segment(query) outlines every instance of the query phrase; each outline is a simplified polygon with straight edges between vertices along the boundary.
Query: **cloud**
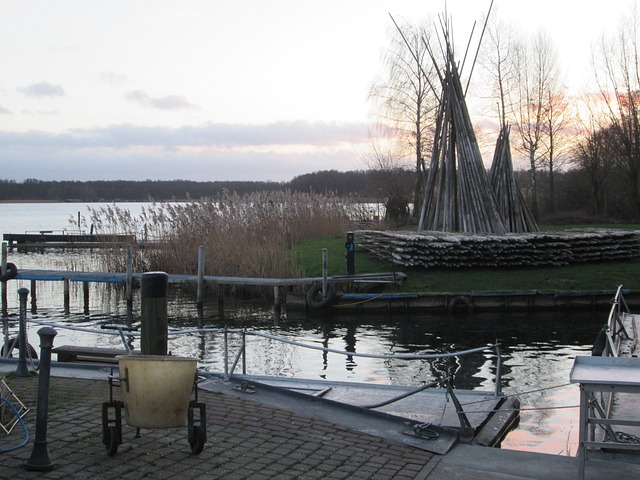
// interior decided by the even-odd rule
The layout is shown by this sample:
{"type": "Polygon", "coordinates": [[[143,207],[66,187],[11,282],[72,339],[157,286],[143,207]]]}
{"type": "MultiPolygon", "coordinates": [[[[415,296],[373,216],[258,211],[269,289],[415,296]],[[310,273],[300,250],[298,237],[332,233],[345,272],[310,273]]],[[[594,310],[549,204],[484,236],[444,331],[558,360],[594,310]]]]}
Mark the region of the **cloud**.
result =
{"type": "Polygon", "coordinates": [[[59,85],[55,85],[47,82],[42,82],[34,84],[24,87],[19,87],[17,90],[26,96],[33,97],[45,97],[64,96],[64,92],[63,88],[59,85]]]}
{"type": "Polygon", "coordinates": [[[0,114],[11,114],[11,112],[7,109],[0,105],[0,114]]]}
{"type": "Polygon", "coordinates": [[[45,180],[60,180],[119,179],[260,180],[287,181],[295,176],[320,170],[353,170],[366,168],[354,152],[354,144],[370,141],[367,124],[349,123],[295,121],[266,124],[208,124],[175,128],[137,126],[124,124],[54,133],[34,130],[25,132],[0,131],[0,164],[4,165],[2,177],[20,181],[30,177],[45,180]]]}
{"type": "Polygon", "coordinates": [[[350,151],[335,151],[320,149],[302,154],[289,152],[281,153],[269,150],[261,151],[229,151],[214,149],[207,149],[200,151],[172,151],[150,148],[115,149],[103,148],[88,150],[44,149],[25,147],[0,148],[0,163],[7,166],[3,168],[2,177],[22,181],[28,177],[43,180],[168,180],[181,179],[199,181],[229,180],[234,181],[288,181],[296,176],[320,170],[353,170],[366,168],[350,151]]]}
{"type": "Polygon", "coordinates": [[[174,128],[162,126],[139,126],[127,124],[113,125],[88,129],[75,129],[56,134],[40,131],[14,132],[0,132],[0,144],[4,145],[67,148],[128,148],[137,146],[170,148],[191,147],[211,147],[228,149],[237,148],[256,148],[268,146],[305,146],[328,147],[349,144],[368,142],[369,133],[367,124],[356,122],[352,123],[295,121],[283,121],[266,124],[237,124],[209,123],[197,126],[185,126],[174,128]]]}
{"type": "Polygon", "coordinates": [[[198,107],[190,103],[186,97],[177,95],[171,95],[163,97],[152,97],[140,90],[130,92],[126,96],[126,98],[147,107],[165,110],[190,109],[198,109],[198,107]]]}

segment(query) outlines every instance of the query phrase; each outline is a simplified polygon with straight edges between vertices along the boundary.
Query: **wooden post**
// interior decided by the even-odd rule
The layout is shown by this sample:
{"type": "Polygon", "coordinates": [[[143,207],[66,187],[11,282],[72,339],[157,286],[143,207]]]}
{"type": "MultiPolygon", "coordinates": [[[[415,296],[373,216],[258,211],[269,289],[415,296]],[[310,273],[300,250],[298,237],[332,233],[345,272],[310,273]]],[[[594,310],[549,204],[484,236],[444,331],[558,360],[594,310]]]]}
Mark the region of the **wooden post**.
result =
{"type": "Polygon", "coordinates": [[[89,282],[85,281],[81,283],[83,283],[83,295],[84,313],[85,315],[89,315],[89,303],[90,305],[89,298],[89,282]]]}
{"type": "Polygon", "coordinates": [[[127,252],[126,265],[126,292],[127,304],[131,305],[133,301],[133,289],[132,285],[133,279],[133,258],[132,245],[128,243],[126,251],[127,252]]]}
{"type": "Polygon", "coordinates": [[[37,313],[37,291],[36,287],[37,283],[36,280],[31,280],[31,312],[33,313],[37,313]]]}
{"type": "Polygon", "coordinates": [[[277,285],[273,287],[274,289],[274,313],[276,321],[280,320],[281,310],[281,287],[277,285]]]}
{"type": "Polygon", "coordinates": [[[68,277],[63,278],[63,289],[64,307],[64,311],[67,316],[70,312],[70,281],[68,277]]]}
{"type": "Polygon", "coordinates": [[[141,353],[144,355],[167,355],[168,334],[167,303],[168,274],[162,272],[147,272],[142,275],[141,282],[141,353]]]}
{"type": "Polygon", "coordinates": [[[205,247],[200,245],[198,253],[198,262],[197,285],[197,305],[200,309],[203,304],[204,278],[205,256],[205,247]]]}

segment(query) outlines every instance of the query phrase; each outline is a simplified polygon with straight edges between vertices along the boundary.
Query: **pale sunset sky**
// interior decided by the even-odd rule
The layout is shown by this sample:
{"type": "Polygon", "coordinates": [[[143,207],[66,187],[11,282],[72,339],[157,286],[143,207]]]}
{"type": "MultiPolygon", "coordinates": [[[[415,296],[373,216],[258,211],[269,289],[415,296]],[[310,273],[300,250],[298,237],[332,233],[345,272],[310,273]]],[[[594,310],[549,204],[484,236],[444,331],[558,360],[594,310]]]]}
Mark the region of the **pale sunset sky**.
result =
{"type": "MultiPolygon", "coordinates": [[[[358,155],[366,149],[373,119],[367,97],[371,85],[382,71],[381,55],[389,45],[390,13],[397,21],[419,23],[444,12],[445,0],[208,0],[0,0],[0,179],[83,180],[259,180],[288,181],[297,175],[331,169],[346,171],[366,168],[358,155]]],[[[631,1],[553,0],[495,0],[492,15],[532,34],[544,28],[553,38],[570,93],[584,92],[592,78],[591,47],[604,34],[612,34],[633,5],[631,1]]],[[[478,33],[491,0],[447,0],[446,9],[453,22],[456,43],[466,44],[475,20],[478,33]]]]}

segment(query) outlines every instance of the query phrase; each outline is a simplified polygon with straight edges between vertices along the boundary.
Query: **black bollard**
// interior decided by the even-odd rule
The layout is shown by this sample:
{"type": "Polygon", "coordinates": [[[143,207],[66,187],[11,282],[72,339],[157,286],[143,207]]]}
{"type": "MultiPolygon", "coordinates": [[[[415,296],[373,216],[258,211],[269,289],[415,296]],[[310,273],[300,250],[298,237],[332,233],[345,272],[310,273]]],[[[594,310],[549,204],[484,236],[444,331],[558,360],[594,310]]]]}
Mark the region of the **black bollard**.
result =
{"type": "Polygon", "coordinates": [[[141,353],[144,355],[166,355],[168,346],[167,294],[168,282],[168,275],[163,272],[145,272],[141,278],[141,353]]]}
{"type": "Polygon", "coordinates": [[[24,377],[29,375],[29,371],[27,367],[26,358],[26,354],[28,346],[26,331],[26,320],[27,297],[30,291],[26,288],[21,288],[18,290],[20,307],[19,328],[19,333],[18,337],[19,341],[19,358],[17,368],[15,374],[20,377],[24,377]]]}
{"type": "Polygon", "coordinates": [[[46,437],[47,433],[48,411],[49,391],[51,360],[51,352],[53,345],[53,340],[57,333],[52,327],[43,327],[37,332],[40,337],[40,346],[41,350],[39,370],[38,397],[37,402],[36,425],[36,433],[31,458],[24,463],[26,469],[32,471],[49,471],[53,469],[55,465],[50,459],[48,453],[46,437]]]}

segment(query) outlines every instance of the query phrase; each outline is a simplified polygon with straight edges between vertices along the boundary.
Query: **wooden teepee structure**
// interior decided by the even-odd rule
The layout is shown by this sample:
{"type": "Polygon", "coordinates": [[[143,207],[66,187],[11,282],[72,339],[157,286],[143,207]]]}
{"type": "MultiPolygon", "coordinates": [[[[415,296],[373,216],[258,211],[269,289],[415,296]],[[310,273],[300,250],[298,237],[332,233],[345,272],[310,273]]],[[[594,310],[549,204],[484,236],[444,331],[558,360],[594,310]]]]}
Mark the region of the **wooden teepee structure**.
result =
{"type": "Polygon", "coordinates": [[[507,231],[513,233],[525,233],[538,231],[538,226],[525,201],[513,173],[513,167],[509,137],[510,128],[505,124],[501,129],[496,145],[490,173],[490,182],[499,213],[507,231]]]}
{"type": "Polygon", "coordinates": [[[506,230],[498,211],[469,115],[459,74],[454,58],[448,35],[445,30],[446,50],[445,68],[439,74],[442,87],[442,93],[437,117],[434,143],[418,230],[427,230],[447,232],[481,233],[504,234],[506,230]]]}

